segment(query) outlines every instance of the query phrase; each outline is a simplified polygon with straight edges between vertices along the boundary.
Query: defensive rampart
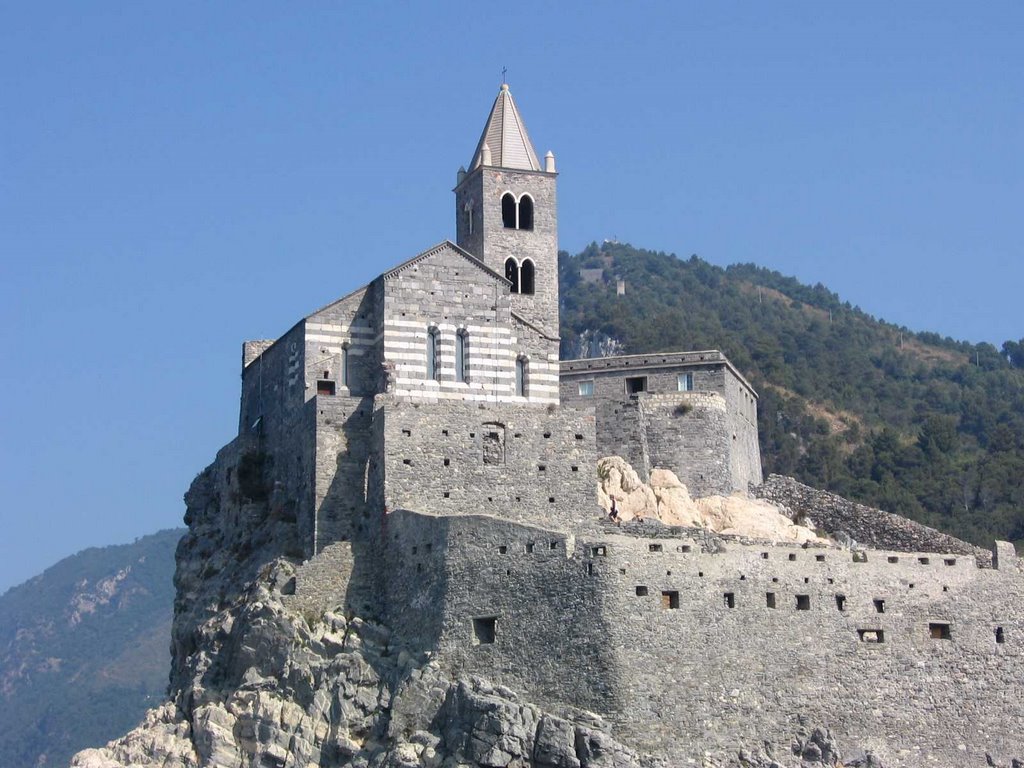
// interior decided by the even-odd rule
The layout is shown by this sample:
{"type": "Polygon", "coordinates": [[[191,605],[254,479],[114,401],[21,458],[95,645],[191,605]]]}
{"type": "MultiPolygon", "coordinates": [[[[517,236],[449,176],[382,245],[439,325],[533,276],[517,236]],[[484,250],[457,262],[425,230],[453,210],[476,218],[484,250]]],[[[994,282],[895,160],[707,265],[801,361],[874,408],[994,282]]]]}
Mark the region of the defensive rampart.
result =
{"type": "Polygon", "coordinates": [[[399,510],[387,516],[387,619],[398,640],[439,654],[454,670],[482,674],[547,705],[570,704],[595,710],[611,719],[632,745],[682,761],[705,749],[715,752],[766,739],[784,747],[806,722],[831,728],[843,748],[870,747],[888,766],[985,765],[986,753],[1006,762],[1019,754],[1024,712],[1019,686],[1024,667],[1024,579],[1019,560],[1004,548],[999,569],[978,569],[973,556],[775,546],[652,527],[651,535],[595,534],[581,541],[539,528],[481,516],[433,517],[399,510]]]}

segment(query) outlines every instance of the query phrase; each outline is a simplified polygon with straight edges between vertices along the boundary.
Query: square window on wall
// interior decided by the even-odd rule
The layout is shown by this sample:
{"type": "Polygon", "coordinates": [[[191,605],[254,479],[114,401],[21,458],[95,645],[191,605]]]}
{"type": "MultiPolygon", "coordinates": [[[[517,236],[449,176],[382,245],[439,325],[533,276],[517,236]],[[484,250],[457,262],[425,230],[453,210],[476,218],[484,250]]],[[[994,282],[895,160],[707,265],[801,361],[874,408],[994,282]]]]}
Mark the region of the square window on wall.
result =
{"type": "Polygon", "coordinates": [[[693,373],[685,373],[683,374],[679,374],[677,378],[677,391],[692,391],[694,387],[693,377],[693,373]]]}
{"type": "Polygon", "coordinates": [[[578,395],[586,397],[593,396],[594,392],[594,380],[588,380],[586,381],[580,381],[578,385],[578,395]]]}

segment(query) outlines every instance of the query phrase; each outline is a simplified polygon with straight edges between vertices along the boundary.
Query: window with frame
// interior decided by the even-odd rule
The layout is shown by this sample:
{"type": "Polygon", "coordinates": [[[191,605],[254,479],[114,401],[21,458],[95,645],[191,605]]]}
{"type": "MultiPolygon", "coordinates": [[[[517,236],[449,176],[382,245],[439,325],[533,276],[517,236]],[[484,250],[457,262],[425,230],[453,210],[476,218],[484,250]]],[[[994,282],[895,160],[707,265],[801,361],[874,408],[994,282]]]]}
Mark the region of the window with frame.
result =
{"type": "Polygon", "coordinates": [[[694,388],[694,384],[693,373],[684,373],[677,376],[677,390],[682,392],[685,391],[692,391],[694,388]]]}
{"type": "Polygon", "coordinates": [[[468,333],[464,330],[460,330],[456,337],[455,359],[456,375],[456,381],[463,383],[468,381],[469,366],[468,349],[468,333]]]}
{"type": "Polygon", "coordinates": [[[435,327],[428,329],[427,344],[427,378],[440,381],[440,331],[435,327]]]}
{"type": "Polygon", "coordinates": [[[589,397],[594,395],[594,380],[587,380],[578,382],[578,396],[589,397]]]}
{"type": "Polygon", "coordinates": [[[515,395],[521,397],[526,397],[528,384],[527,379],[528,375],[527,360],[521,357],[516,359],[515,374],[515,395]]]}

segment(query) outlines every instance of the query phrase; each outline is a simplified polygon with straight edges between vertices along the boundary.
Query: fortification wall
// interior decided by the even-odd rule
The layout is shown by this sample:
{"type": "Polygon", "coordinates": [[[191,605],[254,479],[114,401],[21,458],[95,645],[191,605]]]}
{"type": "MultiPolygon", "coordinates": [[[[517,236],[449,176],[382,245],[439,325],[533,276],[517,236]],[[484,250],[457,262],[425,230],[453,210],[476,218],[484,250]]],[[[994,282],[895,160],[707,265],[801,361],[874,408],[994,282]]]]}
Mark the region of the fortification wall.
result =
{"type": "Polygon", "coordinates": [[[551,706],[568,704],[593,710],[608,709],[620,685],[611,662],[613,652],[602,617],[600,581],[588,575],[588,565],[574,539],[542,528],[519,525],[487,516],[433,517],[398,510],[387,517],[387,620],[395,635],[415,651],[434,650],[454,675],[479,674],[528,695],[530,701],[551,706]]]}
{"type": "Polygon", "coordinates": [[[662,751],[682,761],[689,743],[714,751],[766,739],[786,746],[803,721],[831,728],[847,751],[859,746],[874,749],[886,766],[985,765],[985,752],[1007,762],[1020,754],[1020,733],[1024,732],[1024,700],[1019,695],[1019,682],[1024,671],[1024,577],[1015,561],[1000,571],[978,569],[972,557],[871,551],[865,559],[846,550],[751,546],[723,542],[717,552],[703,551],[693,538],[633,539],[614,535],[589,547],[607,554],[591,559],[610,589],[602,601],[611,645],[620,650],[616,666],[624,685],[622,710],[610,713],[635,746],[662,751]]]}
{"type": "Polygon", "coordinates": [[[860,544],[868,547],[901,551],[922,551],[943,552],[975,556],[980,565],[989,565],[992,561],[992,553],[934,529],[899,516],[850,501],[837,495],[809,487],[791,478],[772,474],[761,487],[754,488],[755,495],[788,509],[792,517],[809,517],[817,527],[831,534],[844,532],[860,544]]]}
{"type": "Polygon", "coordinates": [[[571,409],[485,402],[474,408],[458,402],[412,402],[394,398],[379,398],[377,415],[384,445],[379,454],[384,477],[384,502],[388,509],[409,509],[436,515],[480,513],[565,530],[600,513],[596,503],[596,450],[593,413],[571,409]]]}
{"type": "Polygon", "coordinates": [[[973,558],[944,554],[804,548],[738,542],[708,535],[629,536],[611,532],[578,540],[548,530],[482,516],[434,517],[399,510],[386,516],[386,617],[396,640],[414,651],[433,651],[456,673],[478,673],[549,707],[569,703],[607,716],[632,747],[664,754],[680,765],[706,751],[726,758],[738,743],[772,742],[783,751],[807,723],[831,728],[841,749],[870,748],[889,766],[986,765],[986,752],[1004,763],[1019,755],[1024,709],[1018,686],[1024,670],[1024,573],[1019,559],[1004,546],[999,569],[978,569],[973,558]]]}

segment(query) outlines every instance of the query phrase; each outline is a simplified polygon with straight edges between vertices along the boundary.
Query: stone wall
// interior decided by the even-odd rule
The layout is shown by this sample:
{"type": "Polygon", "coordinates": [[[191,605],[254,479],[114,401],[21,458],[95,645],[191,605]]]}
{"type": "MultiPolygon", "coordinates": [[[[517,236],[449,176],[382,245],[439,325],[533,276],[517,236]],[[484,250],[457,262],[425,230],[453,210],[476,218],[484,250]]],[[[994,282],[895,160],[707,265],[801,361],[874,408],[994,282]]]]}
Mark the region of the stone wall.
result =
{"type": "Polygon", "coordinates": [[[982,566],[992,562],[992,553],[934,529],[893,514],[850,501],[837,495],[809,487],[791,478],[772,474],[761,487],[754,488],[755,495],[785,508],[793,518],[800,516],[808,518],[820,529],[830,534],[843,532],[865,547],[911,552],[916,551],[942,552],[974,556],[982,566]]]}
{"type": "Polygon", "coordinates": [[[536,523],[564,530],[601,513],[596,501],[596,450],[593,415],[591,411],[539,406],[482,403],[469,409],[462,403],[402,401],[396,398],[380,398],[377,413],[384,446],[379,456],[383,468],[386,508],[405,509],[440,515],[483,513],[511,520],[536,523]]]}
{"type": "Polygon", "coordinates": [[[502,276],[506,260],[511,257],[521,264],[528,257],[535,265],[535,291],[534,295],[516,294],[511,296],[511,308],[555,338],[558,334],[558,253],[556,174],[493,168],[481,168],[471,172],[456,190],[457,243],[502,276]],[[517,199],[528,193],[534,201],[534,225],[532,230],[505,228],[502,221],[501,196],[510,191],[517,199]],[[466,210],[469,206],[474,212],[474,229],[470,234],[466,210]]]}
{"type": "Polygon", "coordinates": [[[736,743],[772,743],[781,751],[808,721],[830,728],[843,752],[862,746],[873,750],[886,766],[985,765],[986,752],[1002,765],[1019,754],[1024,712],[1018,684],[1024,671],[1024,576],[1018,559],[1006,551],[1001,569],[979,569],[971,556],[890,551],[854,552],[842,549],[777,546],[657,530],[648,536],[630,536],[616,530],[578,540],[543,529],[480,516],[436,518],[400,511],[388,516],[387,614],[395,643],[410,641],[414,651],[432,650],[457,673],[481,674],[546,705],[570,704],[591,709],[610,719],[632,747],[665,755],[675,765],[704,752],[727,758],[736,743]]]}
{"type": "Polygon", "coordinates": [[[744,491],[762,479],[756,420],[756,394],[718,351],[684,353],[669,353],[567,361],[561,363],[560,395],[563,402],[579,406],[592,404],[596,412],[598,449],[600,456],[617,455],[627,459],[646,482],[652,468],[672,469],[695,497],[744,491]],[[642,392],[629,395],[627,383],[630,379],[643,381],[642,392]],[[681,376],[691,377],[693,390],[679,391],[681,376]],[[581,383],[592,389],[591,395],[581,394],[581,383]]]}
{"type": "Polygon", "coordinates": [[[609,708],[620,686],[611,663],[615,650],[608,642],[609,633],[603,618],[601,581],[591,577],[574,538],[540,528],[520,525],[482,515],[438,518],[400,511],[388,515],[387,620],[397,642],[411,640],[413,651],[434,650],[451,673],[488,676],[517,691],[528,692],[531,701],[601,710],[609,708]]]}
{"type": "Polygon", "coordinates": [[[512,322],[508,283],[484,269],[448,244],[443,244],[420,258],[387,274],[384,280],[384,360],[395,372],[395,393],[404,397],[470,401],[537,402],[558,404],[557,366],[549,362],[550,355],[557,354],[557,340],[543,340],[535,332],[512,322]],[[529,387],[526,399],[515,394],[515,364],[519,356],[528,356],[537,386],[529,387]],[[427,365],[429,333],[433,329],[439,336],[439,369],[436,379],[428,375],[427,365]],[[456,370],[456,346],[458,335],[465,334],[468,369],[465,381],[459,381],[456,370]],[[548,374],[552,381],[542,382],[540,374],[548,374]]]}
{"type": "Polygon", "coordinates": [[[1024,673],[1024,577],[1016,563],[1004,570],[978,569],[972,556],[870,551],[865,558],[846,550],[741,545],[724,541],[710,552],[692,538],[634,539],[614,535],[588,546],[606,553],[594,565],[610,587],[602,602],[611,645],[621,650],[616,667],[626,686],[623,710],[610,714],[633,747],[667,752],[681,761],[688,741],[714,751],[727,750],[730,744],[769,740],[784,748],[802,720],[830,727],[845,752],[858,745],[873,749],[886,766],[984,765],[987,751],[1003,764],[1019,754],[1024,726],[1024,700],[1019,695],[1019,681],[1024,673]]]}

